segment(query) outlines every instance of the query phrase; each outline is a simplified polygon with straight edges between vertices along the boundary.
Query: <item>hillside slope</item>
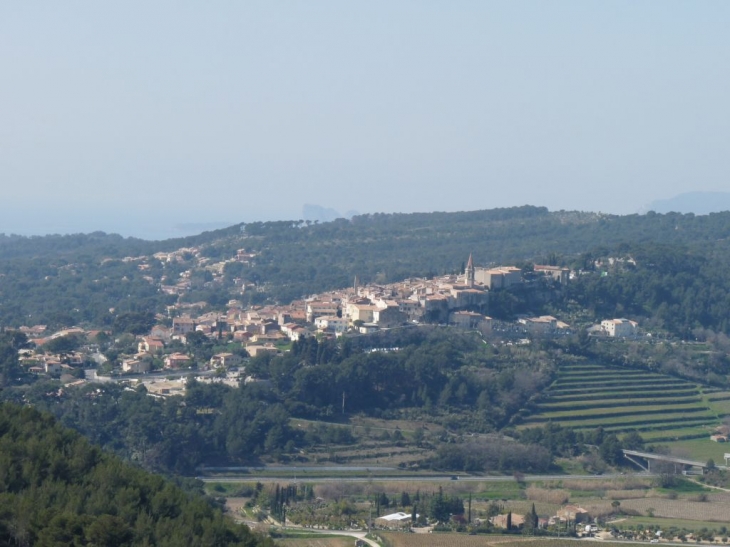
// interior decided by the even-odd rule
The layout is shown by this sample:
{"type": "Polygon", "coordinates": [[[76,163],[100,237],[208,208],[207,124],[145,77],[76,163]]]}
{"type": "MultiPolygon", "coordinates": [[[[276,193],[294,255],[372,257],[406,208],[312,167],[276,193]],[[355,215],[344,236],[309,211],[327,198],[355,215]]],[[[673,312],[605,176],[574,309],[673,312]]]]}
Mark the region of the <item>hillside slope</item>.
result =
{"type": "Polygon", "coordinates": [[[529,206],[504,209],[451,213],[383,214],[362,215],[321,224],[301,221],[287,221],[241,224],[187,238],[150,242],[99,233],[81,235],[26,238],[0,235],[0,325],[15,326],[38,323],[60,326],[84,323],[109,327],[117,314],[132,311],[163,311],[178,298],[161,289],[188,274],[194,289],[184,297],[190,302],[205,301],[215,306],[224,305],[232,297],[241,298],[241,287],[255,288],[242,297],[248,303],[287,302],[324,291],[349,286],[357,275],[362,283],[388,283],[414,276],[427,276],[460,271],[470,253],[478,266],[494,264],[519,264],[529,260],[580,266],[590,264],[594,257],[624,246],[673,246],[678,257],[697,255],[707,263],[730,263],[730,212],[699,216],[674,213],[618,216],[595,213],[555,211],[529,206]],[[241,248],[255,258],[245,263],[234,261],[224,266],[222,284],[211,284],[210,273],[193,261],[165,262],[151,258],[155,253],[194,248],[197,257],[215,263],[233,259],[241,248]]]}
{"type": "Polygon", "coordinates": [[[122,463],[119,459],[91,445],[77,433],[62,427],[51,417],[30,408],[23,408],[7,403],[0,406],[0,545],[35,545],[39,546],[72,545],[134,546],[139,545],[176,546],[218,546],[230,545],[251,547],[271,544],[256,537],[246,528],[229,521],[200,494],[188,493],[159,477],[122,463]]]}

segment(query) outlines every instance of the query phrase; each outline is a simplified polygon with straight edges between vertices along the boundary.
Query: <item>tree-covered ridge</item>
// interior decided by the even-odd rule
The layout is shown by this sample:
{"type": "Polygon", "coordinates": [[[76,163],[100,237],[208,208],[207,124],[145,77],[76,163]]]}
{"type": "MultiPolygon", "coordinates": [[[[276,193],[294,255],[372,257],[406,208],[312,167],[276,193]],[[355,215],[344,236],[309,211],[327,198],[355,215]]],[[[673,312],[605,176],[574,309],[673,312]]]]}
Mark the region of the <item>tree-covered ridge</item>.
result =
{"type": "Polygon", "coordinates": [[[616,257],[626,257],[626,261],[615,267],[596,268],[592,263],[594,256],[587,260],[591,270],[603,270],[605,275],[582,275],[570,284],[566,297],[592,312],[594,317],[619,317],[628,316],[643,320],[646,327],[663,329],[686,338],[696,329],[709,329],[719,332],[730,332],[730,278],[728,274],[730,266],[730,249],[727,241],[720,241],[702,249],[673,245],[624,245],[616,247],[611,253],[616,257]]]}
{"type": "Polygon", "coordinates": [[[260,253],[253,269],[246,274],[254,281],[270,284],[267,289],[275,299],[284,301],[323,290],[323,283],[329,288],[348,286],[356,274],[362,282],[392,282],[411,276],[434,275],[458,270],[471,252],[478,264],[483,265],[547,259],[550,254],[574,256],[591,249],[613,247],[622,243],[647,243],[685,244],[701,248],[730,236],[730,212],[701,216],[674,214],[660,215],[654,214],[621,216],[574,212],[549,212],[544,207],[525,207],[454,213],[389,214],[362,215],[318,225],[304,226],[294,223],[253,223],[245,226],[245,235],[250,236],[246,245],[260,253]]]}
{"type": "Polygon", "coordinates": [[[283,303],[328,290],[349,286],[357,275],[361,284],[395,282],[411,276],[428,276],[459,271],[471,252],[477,265],[502,264],[554,263],[582,269],[591,267],[591,259],[631,248],[658,249],[665,259],[638,262],[640,275],[610,277],[608,281],[585,278],[585,295],[570,296],[600,314],[652,316],[656,312],[674,333],[685,333],[698,326],[719,331],[730,329],[721,311],[729,283],[721,271],[730,260],[730,212],[700,216],[671,213],[622,216],[562,211],[550,212],[543,207],[523,207],[452,213],[370,214],[321,224],[299,221],[256,222],[204,233],[193,237],[151,242],[97,233],[85,235],[36,237],[0,236],[0,325],[47,324],[54,326],[88,324],[98,328],[111,326],[117,314],[131,312],[162,312],[175,303],[205,302],[220,310],[233,296],[251,304],[283,303]],[[232,260],[215,276],[206,268],[209,263],[231,260],[241,248],[255,258],[245,263],[232,260]],[[196,248],[196,260],[182,252],[175,262],[153,259],[154,253],[196,248]],[[167,290],[184,278],[189,281],[181,296],[167,290]],[[665,307],[654,303],[669,295],[665,307]]]}
{"type": "Polygon", "coordinates": [[[336,420],[358,415],[381,417],[413,416],[440,423],[451,431],[494,432],[505,426],[514,415],[551,382],[559,353],[515,346],[489,348],[477,335],[449,329],[401,329],[362,338],[319,342],[314,337],[296,345],[283,356],[260,355],[247,364],[247,372],[260,380],[233,388],[223,384],[188,381],[185,395],[160,399],[149,396],[144,388],[132,389],[116,384],[92,385],[62,390],[57,382],[39,381],[29,387],[7,388],[2,397],[53,413],[62,424],[72,427],[100,446],[156,472],[191,475],[200,464],[257,463],[262,458],[295,459],[301,448],[334,442],[348,444],[356,441],[348,428],[326,426],[308,432],[291,426],[291,417],[336,420]],[[344,394],[345,416],[341,413],[344,394]]]}
{"type": "Polygon", "coordinates": [[[51,416],[30,408],[5,403],[0,406],[0,545],[71,546],[189,546],[237,545],[249,547],[269,543],[256,537],[245,527],[236,525],[225,517],[200,494],[186,492],[161,478],[123,463],[115,456],[110,455],[91,445],[77,433],[58,424],[51,416]]]}

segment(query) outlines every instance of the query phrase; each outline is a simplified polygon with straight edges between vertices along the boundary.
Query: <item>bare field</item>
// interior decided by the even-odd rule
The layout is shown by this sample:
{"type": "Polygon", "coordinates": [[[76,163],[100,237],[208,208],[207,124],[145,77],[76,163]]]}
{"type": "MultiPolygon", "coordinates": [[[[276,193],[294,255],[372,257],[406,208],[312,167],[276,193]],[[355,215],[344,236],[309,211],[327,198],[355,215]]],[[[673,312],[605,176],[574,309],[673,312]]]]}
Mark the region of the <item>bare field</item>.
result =
{"type": "Polygon", "coordinates": [[[648,517],[651,512],[655,517],[690,520],[718,522],[727,523],[730,518],[730,502],[704,502],[684,500],[675,500],[652,498],[645,498],[621,501],[621,508],[637,510],[648,517]]]}
{"type": "Polygon", "coordinates": [[[294,538],[280,539],[275,541],[276,545],[295,547],[351,547],[355,544],[355,540],[353,538],[345,537],[333,537],[331,538],[294,538]]]}
{"type": "MultiPolygon", "coordinates": [[[[562,539],[526,539],[521,536],[497,536],[493,535],[473,536],[449,533],[421,534],[393,533],[381,533],[380,535],[385,539],[390,547],[479,547],[497,545],[504,547],[575,547],[575,541],[562,539]]],[[[608,542],[600,542],[607,547],[615,547],[625,544],[608,542]]]]}

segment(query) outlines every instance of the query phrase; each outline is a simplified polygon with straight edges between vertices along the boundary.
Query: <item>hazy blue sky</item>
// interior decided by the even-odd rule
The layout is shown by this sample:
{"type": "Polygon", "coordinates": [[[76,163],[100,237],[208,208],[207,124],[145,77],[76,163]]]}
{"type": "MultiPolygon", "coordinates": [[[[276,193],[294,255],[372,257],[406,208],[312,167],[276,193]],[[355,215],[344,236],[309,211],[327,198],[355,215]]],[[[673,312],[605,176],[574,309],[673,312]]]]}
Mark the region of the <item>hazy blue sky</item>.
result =
{"type": "Polygon", "coordinates": [[[469,210],[530,203],[555,208],[630,213],[653,200],[692,190],[730,190],[730,2],[672,1],[552,2],[425,1],[128,2],[3,2],[0,9],[0,232],[105,231],[161,237],[180,224],[300,218],[304,203],[363,212],[469,210]]]}

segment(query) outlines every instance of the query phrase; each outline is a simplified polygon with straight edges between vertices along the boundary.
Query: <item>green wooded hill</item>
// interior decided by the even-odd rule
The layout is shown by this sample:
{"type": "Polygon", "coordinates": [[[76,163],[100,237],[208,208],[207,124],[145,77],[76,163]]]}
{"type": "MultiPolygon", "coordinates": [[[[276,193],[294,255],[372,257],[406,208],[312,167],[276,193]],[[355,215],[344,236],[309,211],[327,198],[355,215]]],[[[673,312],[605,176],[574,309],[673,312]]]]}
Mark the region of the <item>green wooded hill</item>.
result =
{"type": "Polygon", "coordinates": [[[696,384],[674,377],[641,370],[607,367],[596,364],[581,363],[561,365],[555,381],[545,392],[532,415],[526,418],[520,427],[533,427],[553,423],[578,431],[591,431],[601,427],[605,432],[619,434],[636,431],[648,442],[671,441],[680,439],[705,438],[711,434],[713,426],[719,425],[720,418],[707,397],[696,384]]]}
{"type": "MultiPolygon", "coordinates": [[[[253,264],[229,263],[218,283],[210,284],[210,272],[192,271],[192,291],[182,297],[190,302],[205,301],[221,308],[234,294],[240,298],[240,281],[257,286],[243,297],[250,303],[286,302],[319,292],[349,286],[357,274],[362,283],[398,281],[411,276],[427,276],[460,271],[471,252],[477,265],[547,263],[570,266],[597,274],[580,277],[565,301],[554,303],[557,311],[576,301],[599,317],[628,315],[643,318],[658,318],[655,324],[687,338],[694,327],[729,333],[730,285],[730,212],[699,216],[677,213],[616,216],[597,213],[550,211],[542,207],[523,207],[452,213],[368,214],[321,224],[292,221],[241,224],[187,238],[152,242],[98,233],[24,238],[0,235],[0,326],[17,326],[28,323],[45,323],[52,327],[87,323],[100,327],[112,325],[116,315],[128,312],[161,312],[178,298],[160,291],[161,280],[179,279],[180,272],[197,268],[194,261],[164,265],[154,260],[142,271],[134,261],[104,260],[197,246],[204,257],[213,261],[231,258],[241,247],[256,254],[253,264]],[[602,277],[594,265],[595,258],[640,255],[631,269],[602,277]]],[[[497,305],[496,316],[533,310],[510,300],[497,305]]]]}
{"type": "Polygon", "coordinates": [[[270,541],[256,537],[245,527],[237,525],[227,518],[200,493],[186,491],[159,477],[122,463],[119,459],[91,445],[77,433],[61,426],[50,416],[29,408],[7,403],[0,405],[0,545],[37,546],[171,546],[242,546],[271,545],[270,541]]]}

